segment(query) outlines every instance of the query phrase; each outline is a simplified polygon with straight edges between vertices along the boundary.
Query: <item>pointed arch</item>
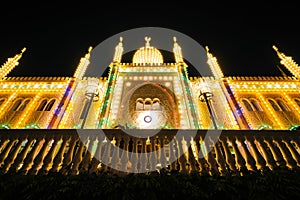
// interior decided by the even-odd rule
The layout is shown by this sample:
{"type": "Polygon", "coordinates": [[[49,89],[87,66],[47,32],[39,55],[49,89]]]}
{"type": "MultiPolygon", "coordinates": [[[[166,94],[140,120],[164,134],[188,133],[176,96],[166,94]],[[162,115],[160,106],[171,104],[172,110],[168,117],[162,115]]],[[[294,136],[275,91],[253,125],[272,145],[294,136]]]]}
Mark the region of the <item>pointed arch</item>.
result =
{"type": "Polygon", "coordinates": [[[0,106],[7,100],[4,98],[0,98],[0,106]]]}
{"type": "Polygon", "coordinates": [[[296,98],[294,100],[299,107],[300,107],[300,99],[296,98]]]}
{"type": "Polygon", "coordinates": [[[283,112],[284,111],[290,111],[289,107],[288,107],[282,99],[276,99],[277,103],[283,112]]]}
{"type": "Polygon", "coordinates": [[[248,99],[242,99],[242,101],[244,105],[248,111],[254,111],[254,110],[251,105],[248,99]]]}
{"type": "Polygon", "coordinates": [[[19,107],[17,111],[23,111],[27,106],[31,100],[32,99],[25,99],[19,107]]]}
{"type": "Polygon", "coordinates": [[[37,109],[37,111],[43,111],[46,105],[47,105],[48,99],[43,99],[37,109]]]}
{"type": "Polygon", "coordinates": [[[161,106],[160,101],[158,98],[155,98],[153,99],[152,110],[161,110],[161,106]]]}
{"type": "Polygon", "coordinates": [[[252,98],[251,100],[250,98],[250,103],[251,103],[255,111],[263,111],[263,110],[259,103],[257,99],[252,98]]]}
{"type": "Polygon", "coordinates": [[[55,103],[56,99],[53,99],[49,100],[49,101],[46,106],[44,110],[45,111],[51,111],[52,108],[55,103]]]}
{"type": "Polygon", "coordinates": [[[271,105],[274,110],[277,111],[281,111],[281,109],[274,99],[268,99],[268,101],[271,105]]]}
{"type": "Polygon", "coordinates": [[[20,99],[15,100],[12,107],[11,107],[10,111],[18,111],[18,109],[22,103],[23,99],[22,98],[18,98],[20,99]]]}
{"type": "Polygon", "coordinates": [[[136,110],[144,110],[144,100],[142,98],[138,98],[136,101],[136,110]]]}
{"type": "Polygon", "coordinates": [[[153,103],[151,99],[150,98],[146,98],[144,102],[144,110],[151,110],[152,106],[152,102],[153,103]]]}

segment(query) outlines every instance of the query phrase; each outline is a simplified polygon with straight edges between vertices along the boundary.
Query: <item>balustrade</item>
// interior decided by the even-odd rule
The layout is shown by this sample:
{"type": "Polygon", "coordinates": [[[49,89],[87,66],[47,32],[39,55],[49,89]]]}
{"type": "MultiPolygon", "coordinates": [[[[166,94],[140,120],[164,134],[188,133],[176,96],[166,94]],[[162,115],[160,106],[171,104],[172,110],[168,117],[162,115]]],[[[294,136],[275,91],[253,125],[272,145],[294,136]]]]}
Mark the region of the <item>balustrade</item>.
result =
{"type": "Polygon", "coordinates": [[[270,130],[258,131],[246,131],[224,130],[219,137],[213,137],[210,132],[203,130],[198,130],[196,136],[192,136],[192,131],[186,130],[177,135],[177,130],[163,130],[151,137],[147,136],[147,130],[135,131],[135,136],[128,135],[120,129],[110,130],[80,130],[80,135],[74,130],[1,130],[0,135],[0,170],[2,174],[8,173],[37,174],[60,173],[66,175],[74,175],[86,173],[99,173],[103,171],[114,173],[146,173],[163,170],[176,171],[183,173],[194,173],[226,176],[230,174],[242,175],[246,172],[272,170],[278,167],[297,169],[300,165],[300,150],[298,145],[300,140],[300,131],[274,131],[270,130]]]}

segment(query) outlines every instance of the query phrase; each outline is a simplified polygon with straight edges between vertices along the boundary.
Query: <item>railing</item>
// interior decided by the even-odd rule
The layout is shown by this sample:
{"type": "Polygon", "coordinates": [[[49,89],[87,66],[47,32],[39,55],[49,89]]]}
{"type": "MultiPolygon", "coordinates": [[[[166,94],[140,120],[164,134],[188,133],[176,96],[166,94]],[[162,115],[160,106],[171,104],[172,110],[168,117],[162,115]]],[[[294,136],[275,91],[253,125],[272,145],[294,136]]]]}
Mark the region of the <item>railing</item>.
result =
{"type": "Polygon", "coordinates": [[[129,135],[120,129],[100,130],[54,130],[18,130],[0,130],[0,170],[2,174],[9,173],[29,174],[34,175],[38,174],[59,173],[66,175],[74,175],[86,173],[98,173],[102,171],[113,173],[146,173],[166,171],[177,171],[183,173],[196,173],[214,175],[242,175],[249,172],[262,172],[266,170],[272,170],[278,167],[292,169],[300,167],[300,131],[244,131],[224,130],[222,133],[204,130],[163,130],[152,136],[154,130],[137,130],[129,135]]]}

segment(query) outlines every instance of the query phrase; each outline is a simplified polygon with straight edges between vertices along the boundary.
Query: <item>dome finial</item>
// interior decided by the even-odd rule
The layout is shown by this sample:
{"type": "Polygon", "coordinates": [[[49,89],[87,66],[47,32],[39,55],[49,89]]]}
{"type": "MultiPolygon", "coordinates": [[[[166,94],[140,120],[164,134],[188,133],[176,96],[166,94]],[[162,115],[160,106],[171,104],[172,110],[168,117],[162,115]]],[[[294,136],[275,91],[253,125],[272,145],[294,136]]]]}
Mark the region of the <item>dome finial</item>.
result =
{"type": "Polygon", "coordinates": [[[158,65],[163,64],[163,57],[160,51],[156,48],[152,46],[150,46],[150,43],[151,37],[146,36],[145,39],[145,46],[142,47],[137,50],[133,56],[132,63],[135,65],[142,65],[144,66],[148,64],[151,65],[158,65]]]}
{"type": "Polygon", "coordinates": [[[21,51],[21,53],[24,53],[26,51],[26,47],[24,47],[21,51]]]}
{"type": "Polygon", "coordinates": [[[146,43],[146,47],[150,47],[150,45],[151,37],[147,37],[146,35],[145,39],[146,43]]]}
{"type": "Polygon", "coordinates": [[[91,52],[93,48],[91,45],[88,49],[88,53],[92,53],[91,52]]]}
{"type": "Polygon", "coordinates": [[[209,47],[207,46],[205,46],[205,48],[208,54],[209,50],[209,47]]]}
{"type": "Polygon", "coordinates": [[[278,51],[278,48],[274,45],[271,47],[276,51],[278,51]]]}

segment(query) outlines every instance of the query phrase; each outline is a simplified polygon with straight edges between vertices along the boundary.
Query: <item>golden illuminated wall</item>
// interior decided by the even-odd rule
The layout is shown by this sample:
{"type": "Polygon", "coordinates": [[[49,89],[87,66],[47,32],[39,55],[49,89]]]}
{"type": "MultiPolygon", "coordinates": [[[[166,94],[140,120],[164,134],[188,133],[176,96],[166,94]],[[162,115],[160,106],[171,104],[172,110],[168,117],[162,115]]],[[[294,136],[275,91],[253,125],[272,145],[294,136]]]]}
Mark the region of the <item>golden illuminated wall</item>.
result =
{"type": "MultiPolygon", "coordinates": [[[[62,77],[9,77],[0,81],[0,124],[1,128],[47,128],[51,121],[58,106],[61,101],[72,78],[62,77]]],[[[64,107],[61,108],[63,111],[64,107]]]]}
{"type": "Polygon", "coordinates": [[[217,127],[220,129],[239,129],[239,126],[236,120],[228,103],[222,87],[222,81],[217,80],[212,77],[191,77],[190,80],[191,87],[193,88],[193,92],[199,115],[201,129],[214,129],[209,111],[208,110],[208,105],[200,100],[199,96],[201,91],[208,90],[213,94],[212,98],[209,100],[211,104],[212,113],[216,121],[217,127]]]}
{"type": "MultiPolygon", "coordinates": [[[[226,79],[233,94],[237,101],[241,111],[245,117],[249,125],[250,129],[289,129],[296,125],[300,125],[300,115],[299,111],[300,107],[300,84],[296,78],[292,77],[230,77],[226,79]]],[[[234,112],[238,112],[236,108],[233,108],[234,112]]]]}
{"type": "Polygon", "coordinates": [[[31,128],[63,129],[78,128],[118,128],[119,125],[124,126],[130,125],[134,128],[146,128],[141,123],[148,123],[148,127],[190,129],[210,129],[214,128],[223,129],[279,129],[284,130],[293,129],[300,125],[300,85],[299,81],[300,71],[298,64],[291,57],[279,52],[277,47],[273,46],[282,64],[290,71],[293,76],[289,77],[284,74],[280,77],[225,77],[215,56],[207,49],[207,63],[211,70],[213,77],[188,77],[188,67],[184,60],[181,48],[175,36],[173,50],[175,63],[164,63],[163,56],[158,49],[150,45],[151,37],[145,37],[145,45],[137,50],[133,57],[132,63],[121,63],[124,46],[122,36],[115,49],[115,53],[112,62],[109,66],[109,72],[108,77],[83,77],[89,65],[92,47],[89,47],[87,53],[80,60],[72,78],[66,77],[8,77],[9,72],[17,66],[26,48],[5,62],[0,68],[0,128],[12,129],[31,128]],[[200,91],[209,91],[212,95],[208,104],[200,99],[200,91]],[[126,98],[129,103],[129,112],[124,112],[123,102],[126,98]],[[152,118],[159,122],[154,125],[146,120],[152,118]],[[161,119],[167,119],[166,126],[160,119],[159,112],[164,115],[161,119]],[[91,91],[94,95],[92,99],[89,95],[91,91]],[[212,124],[213,118],[216,123],[216,127],[212,124]],[[127,120],[133,118],[133,123],[127,120]],[[148,108],[150,103],[152,109],[148,108]]]}
{"type": "Polygon", "coordinates": [[[99,114],[107,88],[107,81],[106,77],[94,78],[86,78],[86,77],[81,80],[77,80],[75,84],[75,89],[71,99],[64,113],[64,115],[58,127],[63,129],[76,128],[89,128],[93,129],[97,127],[99,120],[99,114]],[[92,79],[97,82],[98,86],[90,106],[90,108],[88,111],[87,109],[90,99],[86,94],[89,79],[92,79]],[[83,120],[85,116],[87,120],[83,127],[83,120]]]}
{"type": "MultiPolygon", "coordinates": [[[[239,119],[239,111],[244,117],[250,129],[282,129],[286,130],[300,124],[300,84],[296,78],[290,77],[232,77],[224,78],[220,81],[210,77],[192,77],[190,81],[194,99],[197,103],[197,107],[200,129],[207,129],[212,128],[212,122],[206,104],[199,100],[199,85],[204,83],[208,85],[213,94],[212,102],[212,109],[218,125],[219,129],[247,129],[242,124],[242,119],[239,119]],[[234,107],[232,103],[234,99],[237,103],[238,107],[234,107]],[[227,91],[232,91],[233,95],[231,99],[227,91]],[[228,83],[227,88],[224,82],[228,83]]],[[[73,78],[47,77],[10,77],[0,81],[0,124],[1,128],[49,128],[50,121],[53,121],[55,111],[63,99],[71,98],[70,101],[66,100],[60,111],[55,123],[51,128],[80,128],[83,120],[84,107],[89,101],[85,95],[87,83],[87,78],[77,81],[73,78]],[[72,91],[64,98],[67,89],[72,81],[74,82],[72,91]]],[[[99,78],[98,92],[95,97],[87,114],[87,119],[84,128],[96,128],[100,120],[104,98],[107,94],[107,78],[99,78]]],[[[131,80],[134,81],[134,75],[131,80]]]]}
{"type": "MultiPolygon", "coordinates": [[[[184,69],[186,66],[176,63],[166,63],[159,65],[131,63],[113,63],[110,67],[111,72],[108,79],[112,81],[108,82],[109,91],[107,94],[106,112],[102,115],[103,122],[101,126],[103,128],[112,128],[116,126],[120,123],[122,125],[127,125],[138,128],[142,127],[155,128],[162,126],[166,128],[190,128],[198,126],[197,116],[192,115],[197,112],[193,107],[193,101],[189,88],[188,81],[185,77],[184,69]],[[134,113],[138,113],[138,111],[129,111],[123,110],[121,113],[122,108],[121,106],[128,101],[133,104],[137,104],[138,99],[147,103],[147,98],[152,104],[155,99],[159,100],[161,108],[164,109],[164,120],[166,120],[165,126],[161,124],[152,122],[148,124],[145,124],[143,119],[139,119],[134,113]],[[141,87],[147,87],[147,90],[142,90],[141,87]]],[[[147,113],[155,119],[159,116],[158,115],[152,116],[155,112],[151,109],[146,109],[138,115],[142,117],[142,113],[147,113]]]]}

